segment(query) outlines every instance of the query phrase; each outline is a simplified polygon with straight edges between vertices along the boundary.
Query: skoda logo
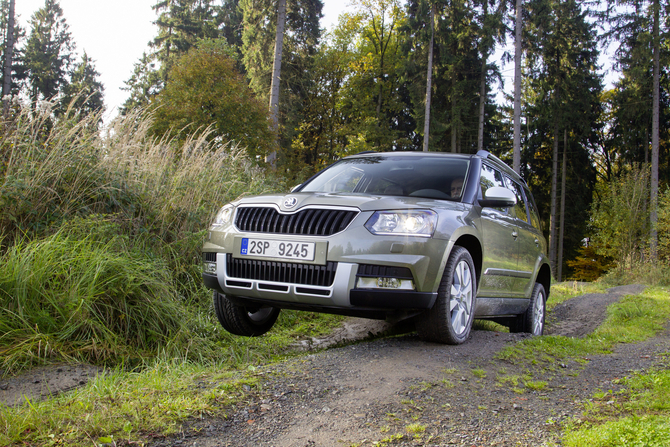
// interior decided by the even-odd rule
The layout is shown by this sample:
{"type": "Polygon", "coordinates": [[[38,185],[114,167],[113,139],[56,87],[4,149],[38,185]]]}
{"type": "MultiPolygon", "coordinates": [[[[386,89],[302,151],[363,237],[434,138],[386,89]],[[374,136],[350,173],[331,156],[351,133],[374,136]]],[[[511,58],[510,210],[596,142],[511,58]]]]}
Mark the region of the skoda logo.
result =
{"type": "Polygon", "coordinates": [[[298,201],[296,197],[289,197],[284,201],[284,205],[286,208],[290,208],[294,207],[297,203],[298,201]]]}

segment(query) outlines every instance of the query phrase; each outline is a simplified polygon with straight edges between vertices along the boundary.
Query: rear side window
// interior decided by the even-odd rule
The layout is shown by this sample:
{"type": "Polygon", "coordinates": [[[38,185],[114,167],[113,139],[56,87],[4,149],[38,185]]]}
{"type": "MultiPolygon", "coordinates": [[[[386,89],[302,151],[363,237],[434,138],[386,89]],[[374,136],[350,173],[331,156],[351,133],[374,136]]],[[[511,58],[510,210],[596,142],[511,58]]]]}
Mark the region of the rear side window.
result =
{"type": "Polygon", "coordinates": [[[518,219],[528,223],[528,218],[526,210],[525,199],[523,195],[521,186],[509,178],[505,177],[508,189],[512,190],[515,194],[517,199],[517,204],[513,208],[513,215],[518,219]]]}
{"type": "Polygon", "coordinates": [[[533,196],[528,189],[524,187],[524,192],[527,198],[527,203],[531,220],[531,225],[538,230],[541,231],[541,223],[538,210],[534,202],[533,196]]]}

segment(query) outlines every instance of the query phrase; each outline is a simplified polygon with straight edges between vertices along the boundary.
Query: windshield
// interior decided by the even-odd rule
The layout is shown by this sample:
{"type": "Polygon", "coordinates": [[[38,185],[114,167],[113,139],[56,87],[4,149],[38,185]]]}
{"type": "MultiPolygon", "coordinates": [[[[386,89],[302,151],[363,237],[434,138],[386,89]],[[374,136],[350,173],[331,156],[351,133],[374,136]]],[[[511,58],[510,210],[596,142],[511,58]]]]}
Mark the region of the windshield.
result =
{"type": "Polygon", "coordinates": [[[423,197],[438,199],[455,200],[460,199],[469,164],[469,159],[429,156],[420,157],[414,156],[395,156],[391,157],[375,156],[374,157],[358,158],[342,160],[320,174],[302,188],[300,192],[358,193],[380,195],[423,197]]]}

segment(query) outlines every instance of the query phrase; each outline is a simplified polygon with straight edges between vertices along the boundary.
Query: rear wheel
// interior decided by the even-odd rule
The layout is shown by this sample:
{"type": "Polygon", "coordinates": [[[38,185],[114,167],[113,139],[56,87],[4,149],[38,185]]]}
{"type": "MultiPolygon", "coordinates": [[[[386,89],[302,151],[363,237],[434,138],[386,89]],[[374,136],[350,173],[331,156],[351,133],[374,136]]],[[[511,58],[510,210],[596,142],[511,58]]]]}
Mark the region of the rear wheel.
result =
{"type": "Polygon", "coordinates": [[[523,332],[530,333],[538,336],[543,334],[546,314],[546,297],[545,290],[542,284],[536,283],[532,292],[528,309],[522,314],[517,316],[510,324],[510,332],[518,333],[523,332]]]}
{"type": "Polygon", "coordinates": [[[214,294],[214,307],[216,315],[221,325],[229,332],[235,335],[244,336],[259,336],[264,334],[270,330],[276,321],[281,310],[273,307],[265,307],[251,308],[237,305],[228,299],[225,295],[215,291],[214,294]]]}
{"type": "Polygon", "coordinates": [[[461,344],[469,337],[474,317],[474,304],[476,293],[476,275],[472,258],[469,252],[464,247],[455,246],[448,259],[438,291],[437,301],[431,309],[425,313],[417,323],[417,330],[420,337],[424,340],[450,344],[461,344]]]}

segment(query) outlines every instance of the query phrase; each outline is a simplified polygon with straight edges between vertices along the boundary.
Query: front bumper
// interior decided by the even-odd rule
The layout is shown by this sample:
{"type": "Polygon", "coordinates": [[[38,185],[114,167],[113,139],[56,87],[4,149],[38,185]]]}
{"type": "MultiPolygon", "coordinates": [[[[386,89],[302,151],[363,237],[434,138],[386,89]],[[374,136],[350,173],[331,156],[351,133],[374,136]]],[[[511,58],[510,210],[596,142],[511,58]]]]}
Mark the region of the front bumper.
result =
{"type": "MultiPolygon", "coordinates": [[[[420,292],[412,290],[372,289],[364,289],[356,288],[356,281],[362,270],[357,263],[339,262],[333,263],[328,268],[334,271],[323,273],[330,276],[326,279],[313,279],[322,273],[311,271],[280,275],[276,273],[277,269],[286,268],[287,263],[271,263],[253,264],[254,275],[231,275],[231,271],[236,271],[231,267],[232,257],[225,253],[208,253],[209,260],[216,262],[216,274],[203,272],[203,280],[205,285],[224,294],[234,301],[236,300],[241,304],[269,304],[274,307],[317,311],[341,314],[367,316],[376,313],[373,318],[385,318],[384,315],[398,311],[419,311],[431,308],[435,301],[437,294],[433,292],[420,292]],[[280,279],[289,277],[293,280],[289,282],[280,279]],[[257,272],[262,269],[262,273],[257,272]]],[[[396,271],[386,271],[373,275],[362,273],[366,276],[382,276],[397,275],[396,271]]]]}

